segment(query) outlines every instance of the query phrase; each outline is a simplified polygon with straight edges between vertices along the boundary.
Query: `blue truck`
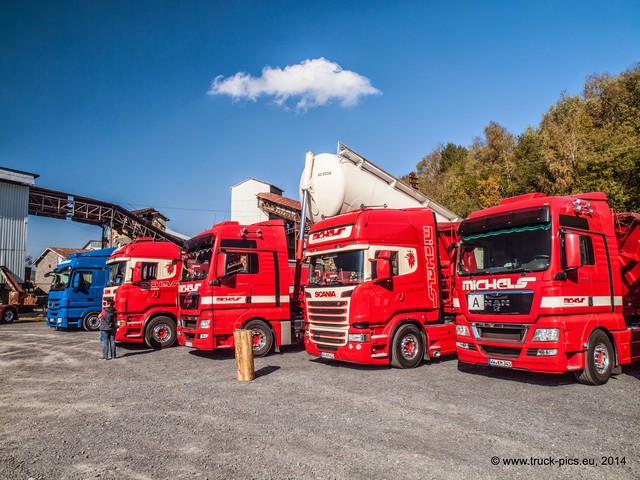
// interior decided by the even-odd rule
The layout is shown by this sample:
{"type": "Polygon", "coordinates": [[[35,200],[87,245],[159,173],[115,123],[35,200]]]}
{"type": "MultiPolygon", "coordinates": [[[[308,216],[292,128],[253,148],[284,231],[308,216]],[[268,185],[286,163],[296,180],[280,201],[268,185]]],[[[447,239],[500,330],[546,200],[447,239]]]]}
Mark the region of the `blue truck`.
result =
{"type": "Polygon", "coordinates": [[[115,248],[109,248],[71,254],[68,259],[60,263],[52,273],[52,281],[47,301],[47,325],[57,329],[80,328],[91,331],[97,330],[99,322],[99,314],[102,308],[102,294],[107,278],[105,266],[108,259],[115,248]]]}

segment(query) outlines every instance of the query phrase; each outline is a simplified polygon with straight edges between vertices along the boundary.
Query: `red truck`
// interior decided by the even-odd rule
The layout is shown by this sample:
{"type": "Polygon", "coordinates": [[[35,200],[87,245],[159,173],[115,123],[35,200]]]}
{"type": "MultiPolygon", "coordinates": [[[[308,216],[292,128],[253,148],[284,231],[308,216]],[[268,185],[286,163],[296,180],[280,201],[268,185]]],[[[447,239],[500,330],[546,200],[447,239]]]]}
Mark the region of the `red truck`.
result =
{"type": "Polygon", "coordinates": [[[298,294],[293,290],[295,266],[289,264],[284,222],[280,219],[248,225],[242,225],[234,221],[222,222],[187,241],[184,248],[182,272],[178,297],[179,318],[178,329],[178,344],[201,350],[227,349],[234,347],[233,330],[240,328],[253,331],[253,354],[258,357],[265,355],[275,348],[301,340],[304,327],[304,320],[298,294]]]}
{"type": "Polygon", "coordinates": [[[176,301],[181,267],[180,248],[172,242],[154,241],[150,238],[139,238],[131,243],[115,250],[107,262],[108,276],[102,299],[113,298],[117,312],[118,327],[115,339],[120,342],[143,343],[152,348],[157,349],[172,346],[176,339],[178,312],[176,301]]]}
{"type": "Polygon", "coordinates": [[[416,367],[423,359],[455,353],[455,326],[453,312],[453,280],[452,260],[457,224],[452,222],[436,223],[436,216],[432,210],[420,207],[403,209],[376,209],[364,208],[319,221],[310,228],[305,256],[309,259],[309,279],[305,286],[305,348],[309,354],[317,357],[366,364],[390,364],[399,368],[416,367]]]}
{"type": "Polygon", "coordinates": [[[640,359],[640,215],[635,213],[615,214],[608,207],[606,194],[597,192],[563,197],[548,197],[541,193],[524,195],[503,200],[500,205],[473,213],[461,223],[456,285],[457,331],[457,353],[460,362],[549,373],[574,372],[578,382],[595,385],[604,384],[613,373],[620,373],[620,366],[640,359]]]}

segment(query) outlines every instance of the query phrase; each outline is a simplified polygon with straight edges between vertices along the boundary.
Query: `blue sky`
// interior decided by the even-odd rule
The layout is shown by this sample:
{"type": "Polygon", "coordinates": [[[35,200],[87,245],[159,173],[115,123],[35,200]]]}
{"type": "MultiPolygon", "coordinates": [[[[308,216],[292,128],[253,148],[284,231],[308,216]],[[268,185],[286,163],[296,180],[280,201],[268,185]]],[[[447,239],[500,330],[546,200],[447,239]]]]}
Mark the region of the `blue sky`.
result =
{"type": "MultiPolygon", "coordinates": [[[[543,114],[563,93],[580,94],[586,76],[596,73],[618,74],[640,61],[640,2],[634,1],[280,1],[3,1],[0,23],[0,166],[37,173],[39,186],[118,203],[129,209],[155,207],[170,218],[169,228],[191,236],[229,217],[230,187],[252,176],[284,189],[287,197],[298,198],[297,187],[306,152],[335,152],[337,141],[342,141],[391,173],[403,176],[440,143],[470,144],[492,120],[518,135],[528,126],[537,126],[543,114]]],[[[101,234],[98,228],[70,222],[29,217],[27,254],[37,257],[47,246],[78,247],[101,234]]]]}

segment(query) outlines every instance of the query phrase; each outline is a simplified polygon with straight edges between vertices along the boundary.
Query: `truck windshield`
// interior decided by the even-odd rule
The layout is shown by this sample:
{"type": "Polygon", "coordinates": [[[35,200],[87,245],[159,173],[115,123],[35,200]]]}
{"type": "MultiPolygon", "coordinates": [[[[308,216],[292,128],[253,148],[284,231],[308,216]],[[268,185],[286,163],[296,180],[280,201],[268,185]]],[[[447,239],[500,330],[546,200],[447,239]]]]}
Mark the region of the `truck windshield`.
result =
{"type": "Polygon", "coordinates": [[[63,291],[68,287],[72,271],[71,267],[67,267],[60,270],[53,272],[53,276],[50,291],[63,291]]]}
{"type": "Polygon", "coordinates": [[[551,223],[546,223],[534,225],[526,225],[510,228],[505,228],[484,232],[469,232],[461,237],[459,253],[458,272],[461,275],[495,274],[518,272],[529,272],[546,270],[550,263],[551,241],[551,223]]]}
{"type": "Polygon", "coordinates": [[[363,282],[364,250],[346,252],[322,254],[316,255],[310,257],[308,284],[314,286],[344,284],[357,284],[363,282]]]}
{"type": "Polygon", "coordinates": [[[204,235],[192,239],[187,242],[183,258],[183,265],[181,277],[181,281],[188,281],[201,280],[207,278],[210,266],[213,248],[214,238],[212,235],[204,235]]]}
{"type": "Polygon", "coordinates": [[[121,284],[125,281],[127,262],[125,261],[118,261],[107,265],[107,278],[106,287],[117,286],[121,284]]]}

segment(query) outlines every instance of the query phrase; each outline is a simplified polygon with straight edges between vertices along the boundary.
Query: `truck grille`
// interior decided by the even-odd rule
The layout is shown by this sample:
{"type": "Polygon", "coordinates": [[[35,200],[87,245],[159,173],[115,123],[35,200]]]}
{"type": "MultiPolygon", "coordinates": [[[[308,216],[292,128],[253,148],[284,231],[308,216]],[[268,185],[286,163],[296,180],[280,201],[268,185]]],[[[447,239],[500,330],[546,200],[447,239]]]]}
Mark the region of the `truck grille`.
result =
{"type": "Polygon", "coordinates": [[[493,346],[483,345],[478,346],[486,356],[495,357],[511,358],[515,358],[519,357],[522,348],[506,347],[493,346]]]}
{"type": "MultiPolygon", "coordinates": [[[[307,321],[309,324],[309,330],[310,338],[313,343],[317,344],[319,349],[335,350],[338,346],[343,346],[347,344],[347,339],[350,298],[325,300],[317,299],[307,301],[307,321]]],[[[338,295],[344,292],[340,291],[338,295]]]]}
{"type": "Polygon", "coordinates": [[[197,292],[189,292],[185,293],[181,293],[179,297],[180,308],[187,310],[192,310],[198,308],[200,298],[200,294],[197,292]]]}
{"type": "Polygon", "coordinates": [[[47,302],[47,310],[52,316],[57,314],[60,307],[60,300],[58,299],[49,299],[47,302]]]}
{"type": "Polygon", "coordinates": [[[500,343],[523,343],[526,337],[529,325],[523,324],[508,324],[486,323],[473,323],[471,324],[474,336],[478,340],[487,340],[500,343]]]}

